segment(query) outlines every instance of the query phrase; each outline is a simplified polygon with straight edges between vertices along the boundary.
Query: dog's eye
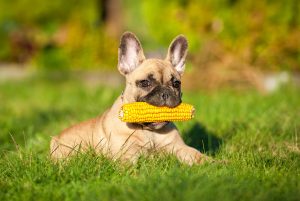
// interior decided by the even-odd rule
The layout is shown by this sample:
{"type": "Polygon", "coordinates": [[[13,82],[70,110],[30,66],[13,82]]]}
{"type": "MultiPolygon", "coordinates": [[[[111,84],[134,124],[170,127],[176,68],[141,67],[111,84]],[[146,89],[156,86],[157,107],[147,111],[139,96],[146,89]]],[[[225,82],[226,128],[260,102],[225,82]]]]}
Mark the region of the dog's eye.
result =
{"type": "Polygon", "coordinates": [[[175,88],[179,88],[181,84],[181,82],[177,80],[173,82],[173,87],[175,88]]]}
{"type": "Polygon", "coordinates": [[[148,80],[144,80],[140,81],[140,85],[143,89],[144,88],[150,87],[150,81],[148,80]]]}

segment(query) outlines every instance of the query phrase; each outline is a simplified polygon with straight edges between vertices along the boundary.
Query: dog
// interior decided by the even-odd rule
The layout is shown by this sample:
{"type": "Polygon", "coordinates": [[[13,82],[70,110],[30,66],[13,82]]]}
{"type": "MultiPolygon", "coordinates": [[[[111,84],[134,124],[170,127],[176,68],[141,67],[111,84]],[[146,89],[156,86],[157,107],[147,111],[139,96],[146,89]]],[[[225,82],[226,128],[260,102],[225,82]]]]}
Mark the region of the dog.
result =
{"type": "Polygon", "coordinates": [[[180,135],[175,125],[171,122],[126,123],[121,121],[118,117],[119,110],[123,104],[143,101],[155,106],[177,107],[181,102],[182,93],[181,90],[181,77],[184,71],[188,45],[187,39],[182,35],[177,36],[170,44],[167,55],[165,59],[147,59],[145,58],[141,44],[136,36],[130,32],[125,32],[121,37],[118,52],[118,69],[121,74],[125,76],[126,84],[123,94],[119,96],[110,109],[100,116],[73,126],[63,131],[57,136],[52,137],[50,144],[50,153],[52,159],[61,159],[70,156],[79,151],[83,151],[91,147],[97,152],[112,158],[117,158],[125,161],[136,162],[140,155],[148,152],[154,150],[162,151],[173,154],[182,162],[191,165],[197,163],[202,163],[206,157],[197,150],[185,144],[180,135]]]}

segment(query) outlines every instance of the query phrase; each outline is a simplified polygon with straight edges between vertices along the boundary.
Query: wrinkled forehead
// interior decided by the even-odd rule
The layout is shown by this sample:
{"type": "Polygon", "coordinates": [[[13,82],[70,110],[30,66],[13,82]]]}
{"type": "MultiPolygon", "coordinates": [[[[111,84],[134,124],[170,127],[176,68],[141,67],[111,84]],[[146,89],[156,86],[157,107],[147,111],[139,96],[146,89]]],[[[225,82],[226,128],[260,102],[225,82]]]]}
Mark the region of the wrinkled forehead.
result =
{"type": "Polygon", "coordinates": [[[170,62],[162,60],[154,59],[150,59],[146,60],[136,69],[128,76],[128,79],[140,80],[149,79],[149,78],[154,79],[159,82],[163,84],[169,81],[173,78],[180,79],[180,75],[179,74],[171,64],[170,62]]]}

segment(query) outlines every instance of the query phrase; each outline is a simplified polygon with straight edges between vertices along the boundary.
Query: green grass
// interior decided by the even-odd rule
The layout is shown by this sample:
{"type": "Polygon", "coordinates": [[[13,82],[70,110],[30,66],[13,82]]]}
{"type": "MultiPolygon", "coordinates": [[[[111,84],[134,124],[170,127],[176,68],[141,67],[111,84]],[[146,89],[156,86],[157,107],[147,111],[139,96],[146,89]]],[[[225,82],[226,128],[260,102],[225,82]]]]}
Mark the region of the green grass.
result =
{"type": "Polygon", "coordinates": [[[88,87],[76,80],[45,80],[33,78],[25,81],[0,84],[0,147],[1,151],[0,166],[0,200],[161,200],[300,200],[300,150],[299,146],[300,118],[300,90],[292,87],[285,87],[273,94],[263,96],[251,91],[239,92],[224,90],[212,93],[196,92],[185,92],[183,101],[195,104],[197,111],[195,120],[177,124],[186,142],[215,158],[215,163],[189,167],[178,162],[174,157],[155,154],[150,157],[143,157],[134,165],[123,165],[118,162],[113,162],[103,156],[96,156],[92,153],[80,155],[59,164],[54,164],[49,160],[48,151],[50,136],[55,135],[64,128],[75,123],[98,115],[111,105],[114,99],[121,93],[121,89],[113,89],[101,87],[88,87]]]}

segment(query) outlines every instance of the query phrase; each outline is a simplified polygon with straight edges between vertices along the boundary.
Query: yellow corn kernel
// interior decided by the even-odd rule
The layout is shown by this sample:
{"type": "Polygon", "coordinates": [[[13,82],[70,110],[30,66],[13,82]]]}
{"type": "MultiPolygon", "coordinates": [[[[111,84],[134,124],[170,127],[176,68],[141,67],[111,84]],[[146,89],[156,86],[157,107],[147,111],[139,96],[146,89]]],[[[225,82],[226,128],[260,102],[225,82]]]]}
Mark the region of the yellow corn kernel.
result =
{"type": "Polygon", "coordinates": [[[154,106],[149,104],[145,102],[133,102],[135,103],[124,104],[121,108],[119,112],[119,118],[124,122],[134,123],[151,122],[177,121],[186,121],[192,119],[194,116],[194,112],[195,110],[193,106],[189,104],[183,103],[182,103],[178,106],[174,108],[164,107],[166,106],[160,107],[154,106]]]}

